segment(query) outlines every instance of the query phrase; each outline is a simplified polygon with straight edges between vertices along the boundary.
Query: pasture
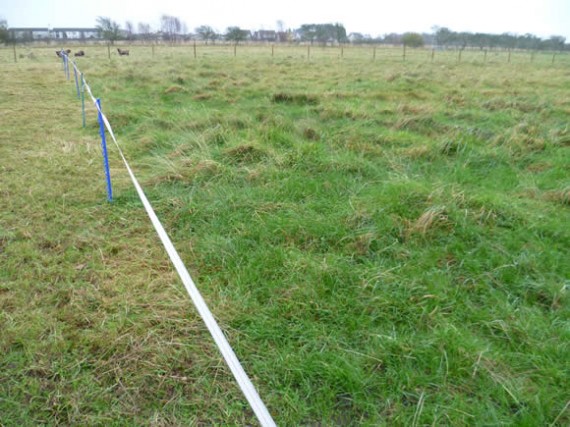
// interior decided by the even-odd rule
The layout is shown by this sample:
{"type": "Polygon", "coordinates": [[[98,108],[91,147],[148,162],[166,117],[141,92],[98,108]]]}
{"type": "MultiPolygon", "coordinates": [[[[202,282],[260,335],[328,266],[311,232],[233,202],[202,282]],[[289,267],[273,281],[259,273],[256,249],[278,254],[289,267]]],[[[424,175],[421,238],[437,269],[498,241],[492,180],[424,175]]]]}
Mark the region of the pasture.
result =
{"type": "MultiPolygon", "coordinates": [[[[508,63],[505,53],[466,52],[459,63],[454,52],[411,51],[403,62],[400,49],[372,53],[372,48],[320,49],[237,46],[201,46],[195,59],[192,47],[129,46],[130,56],[107,55],[107,47],[80,46],[87,55],[76,60],[101,104],[133,169],[201,291],[278,425],[569,425],[570,291],[570,152],[570,62],[566,56],[514,54],[508,63]]],[[[115,202],[107,204],[95,108],[89,104],[85,130],[72,76],[67,82],[53,48],[26,48],[14,64],[11,49],[0,50],[0,196],[0,423],[4,425],[256,425],[256,421],[191,303],[160,244],[114,147],[109,147],[115,202]]]]}

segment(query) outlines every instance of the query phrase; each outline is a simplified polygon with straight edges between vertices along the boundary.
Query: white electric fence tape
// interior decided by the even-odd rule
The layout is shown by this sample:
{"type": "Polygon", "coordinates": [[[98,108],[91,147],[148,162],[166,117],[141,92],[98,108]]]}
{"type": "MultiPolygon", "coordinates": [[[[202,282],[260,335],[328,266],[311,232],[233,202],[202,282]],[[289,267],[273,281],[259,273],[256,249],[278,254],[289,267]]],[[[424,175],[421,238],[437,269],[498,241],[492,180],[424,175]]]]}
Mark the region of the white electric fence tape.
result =
{"type": "MultiPolygon", "coordinates": [[[[83,77],[83,84],[92,99],[95,106],[101,114],[105,125],[115,144],[147,213],[158,235],[178,273],[188,293],[219,349],[242,391],[262,426],[276,426],[275,423],[233,350],[193,281],[184,264],[139,184],[126,159],[116,139],[110,124],[103,112],[100,110],[89,86],[83,77]]],[[[74,61],[71,61],[76,71],[81,74],[74,61]]]]}

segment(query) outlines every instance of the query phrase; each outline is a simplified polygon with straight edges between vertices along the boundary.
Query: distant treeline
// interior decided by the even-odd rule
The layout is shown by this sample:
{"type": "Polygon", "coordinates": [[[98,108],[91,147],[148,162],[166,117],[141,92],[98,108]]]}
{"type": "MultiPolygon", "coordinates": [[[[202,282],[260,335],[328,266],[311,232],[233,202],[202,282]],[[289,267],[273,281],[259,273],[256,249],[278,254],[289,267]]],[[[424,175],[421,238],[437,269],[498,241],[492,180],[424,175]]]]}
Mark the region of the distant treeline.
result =
{"type": "Polygon", "coordinates": [[[566,40],[564,36],[551,35],[548,39],[542,39],[532,34],[517,35],[509,33],[497,34],[461,32],[456,32],[444,27],[442,28],[437,28],[434,34],[434,44],[441,46],[453,46],[462,49],[467,47],[483,49],[490,48],[541,50],[563,50],[570,47],[565,44],[566,40]]]}
{"type": "MultiPolygon", "coordinates": [[[[503,49],[548,50],[557,51],[570,50],[570,45],[563,36],[553,35],[545,39],[529,33],[522,35],[507,33],[500,34],[456,32],[444,27],[434,27],[432,33],[391,33],[376,37],[356,32],[348,34],[343,24],[339,23],[313,24],[304,24],[296,29],[285,29],[282,21],[277,21],[278,30],[261,30],[253,31],[234,26],[229,27],[222,34],[210,26],[204,25],[195,28],[193,32],[189,31],[185,23],[177,17],[163,14],[160,21],[160,28],[154,30],[149,24],[139,23],[137,27],[128,20],[123,27],[109,17],[98,17],[95,33],[88,38],[92,40],[106,40],[111,43],[119,40],[132,41],[165,41],[171,43],[185,41],[200,40],[206,43],[215,43],[221,41],[236,43],[251,41],[256,42],[283,43],[305,43],[325,45],[352,44],[378,44],[401,45],[416,47],[427,45],[439,48],[464,49],[503,49]]],[[[47,31],[40,29],[19,29],[11,32],[5,20],[0,20],[0,43],[26,42],[43,40],[60,39],[59,33],[55,38],[47,31]]],[[[72,39],[64,32],[61,39],[72,39]]],[[[74,29],[82,35],[81,29],[74,29]]]]}
{"type": "Polygon", "coordinates": [[[374,38],[358,33],[353,33],[349,35],[351,42],[357,44],[361,43],[401,45],[406,43],[406,39],[410,34],[414,34],[421,37],[423,44],[443,48],[466,49],[464,48],[479,49],[508,49],[543,50],[553,50],[557,51],[570,50],[570,45],[566,43],[565,37],[555,35],[551,36],[547,39],[542,39],[535,35],[529,33],[522,35],[518,35],[509,33],[497,34],[484,33],[456,32],[444,27],[435,27],[433,33],[426,33],[420,34],[414,33],[392,33],[379,37],[374,38]]]}

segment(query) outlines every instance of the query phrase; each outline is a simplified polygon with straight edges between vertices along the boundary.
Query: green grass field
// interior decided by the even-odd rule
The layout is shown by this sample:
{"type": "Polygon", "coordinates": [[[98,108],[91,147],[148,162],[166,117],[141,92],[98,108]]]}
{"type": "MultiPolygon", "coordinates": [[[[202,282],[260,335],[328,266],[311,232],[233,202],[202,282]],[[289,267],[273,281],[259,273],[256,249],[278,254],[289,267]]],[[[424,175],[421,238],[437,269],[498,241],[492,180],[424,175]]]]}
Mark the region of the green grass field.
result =
{"type": "MultiPolygon", "coordinates": [[[[275,49],[239,47],[235,58],[231,46],[201,47],[196,60],[191,47],[132,48],[130,57],[107,59],[107,47],[90,48],[77,62],[106,113],[130,163],[197,284],[278,425],[486,425],[568,425],[570,421],[570,262],[570,127],[570,61],[564,57],[514,55],[510,64],[504,52],[483,62],[481,54],[430,58],[430,51],[412,51],[404,63],[398,49],[372,60],[372,49],[313,49],[308,59],[306,48],[275,49]]],[[[115,149],[109,145],[115,202],[107,203],[95,108],[89,102],[84,130],[73,78],[67,82],[52,48],[28,48],[14,65],[10,48],[0,51],[0,352],[0,425],[240,425],[257,423],[166,256],[115,149]]]]}

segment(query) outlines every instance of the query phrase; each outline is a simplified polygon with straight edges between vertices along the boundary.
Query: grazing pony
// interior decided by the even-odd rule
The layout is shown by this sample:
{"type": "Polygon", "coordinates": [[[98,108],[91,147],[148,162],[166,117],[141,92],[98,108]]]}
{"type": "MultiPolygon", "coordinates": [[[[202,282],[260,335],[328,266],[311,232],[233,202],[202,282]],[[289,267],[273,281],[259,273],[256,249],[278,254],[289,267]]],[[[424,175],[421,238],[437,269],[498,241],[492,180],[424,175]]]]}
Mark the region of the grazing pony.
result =
{"type": "Polygon", "coordinates": [[[129,56],[129,50],[123,50],[119,48],[117,48],[117,49],[119,56],[129,56]]]}
{"type": "Polygon", "coordinates": [[[76,57],[81,57],[85,56],[85,52],[82,50],[78,51],[73,55],[76,57]]]}

